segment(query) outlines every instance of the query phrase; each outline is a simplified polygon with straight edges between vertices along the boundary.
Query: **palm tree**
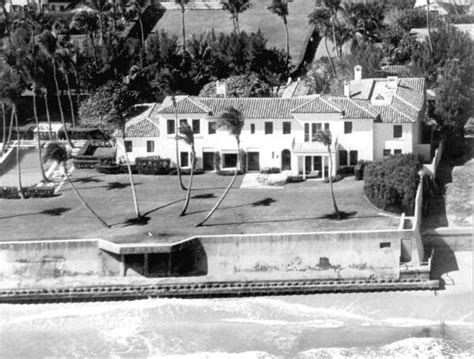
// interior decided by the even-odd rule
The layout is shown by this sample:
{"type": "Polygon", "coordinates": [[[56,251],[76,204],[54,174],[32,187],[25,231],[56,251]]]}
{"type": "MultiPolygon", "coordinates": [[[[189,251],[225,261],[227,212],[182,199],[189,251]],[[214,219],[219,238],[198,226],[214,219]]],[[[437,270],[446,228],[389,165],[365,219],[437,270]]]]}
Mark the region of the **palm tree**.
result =
{"type": "Polygon", "coordinates": [[[44,161],[55,161],[58,165],[62,164],[65,176],[66,179],[84,207],[92,213],[107,229],[111,227],[90,207],[74,185],[69,176],[67,166],[68,155],[65,147],[61,145],[56,142],[51,142],[47,145],[45,153],[44,161]]]}
{"type": "Polygon", "coordinates": [[[185,203],[181,212],[179,216],[184,216],[188,207],[190,200],[191,191],[194,172],[196,153],[195,155],[194,136],[193,131],[187,122],[179,126],[179,131],[180,135],[176,137],[178,137],[191,147],[191,166],[190,175],[187,192],[185,203]]]}
{"type": "Polygon", "coordinates": [[[60,115],[61,120],[64,130],[67,141],[71,147],[75,147],[69,137],[66,126],[65,118],[60,95],[60,91],[58,79],[57,74],[57,62],[59,58],[58,45],[57,40],[50,31],[45,31],[39,36],[38,43],[43,53],[50,61],[53,68],[53,77],[56,89],[56,93],[60,115]]]}
{"type": "Polygon", "coordinates": [[[250,0],[228,0],[226,1],[222,1],[221,3],[223,7],[223,9],[229,11],[231,14],[231,18],[233,22],[234,30],[235,33],[238,34],[240,33],[239,18],[239,14],[244,12],[245,11],[250,8],[251,4],[250,5],[250,0]]]}
{"type": "Polygon", "coordinates": [[[6,143],[6,112],[5,114],[6,109],[5,105],[2,101],[1,105],[2,115],[2,147],[0,153],[0,157],[3,156],[4,151],[5,149],[6,143]]]}
{"type": "Polygon", "coordinates": [[[324,43],[327,56],[331,66],[334,78],[337,78],[336,69],[331,56],[328,48],[327,39],[330,34],[331,20],[331,15],[329,10],[324,8],[316,8],[309,16],[309,22],[315,26],[318,32],[322,39],[324,36],[324,43]]]}
{"type": "Polygon", "coordinates": [[[332,176],[333,163],[332,158],[331,151],[330,147],[332,143],[332,136],[330,131],[320,131],[316,133],[315,141],[322,143],[323,145],[327,147],[330,163],[329,179],[331,195],[335,212],[336,217],[337,219],[341,219],[342,217],[340,212],[337,206],[334,194],[332,176]]]}
{"type": "Polygon", "coordinates": [[[273,13],[280,17],[283,21],[285,27],[286,35],[286,67],[288,67],[289,61],[289,35],[287,18],[289,14],[287,0],[273,0],[272,4],[267,8],[273,13]]]}
{"type": "Polygon", "coordinates": [[[103,39],[104,37],[104,15],[106,15],[112,8],[112,4],[107,0],[88,0],[87,5],[95,11],[95,15],[98,19],[100,40],[101,47],[104,43],[103,39]]]}
{"type": "MultiPolygon", "coordinates": [[[[21,98],[21,94],[24,89],[24,84],[17,72],[12,69],[5,71],[0,78],[0,98],[2,102],[8,104],[12,111],[11,116],[11,123],[9,137],[11,136],[13,124],[15,124],[15,127],[17,135],[16,160],[17,164],[18,190],[21,198],[24,199],[25,197],[22,184],[21,176],[20,153],[21,140],[18,121],[17,110],[17,106],[21,98]]],[[[6,141],[10,143],[10,138],[6,141]]]]}
{"type": "Polygon", "coordinates": [[[141,18],[141,14],[143,10],[146,5],[146,0],[129,0],[126,6],[126,14],[131,18],[137,18],[140,26],[141,35],[140,40],[141,38],[141,45],[143,48],[145,41],[144,34],[144,30],[143,23],[141,18]]]}
{"type": "Polygon", "coordinates": [[[181,173],[179,154],[179,139],[178,134],[179,126],[178,122],[179,122],[177,109],[176,102],[176,97],[174,94],[171,96],[172,100],[175,114],[175,135],[176,133],[175,141],[176,163],[176,167],[178,178],[179,183],[182,190],[187,190],[183,183],[181,173]]]}
{"type": "MultiPolygon", "coordinates": [[[[337,50],[338,44],[336,38],[336,27],[335,23],[337,19],[337,12],[342,9],[341,6],[341,0],[323,0],[324,5],[330,10],[331,14],[331,22],[333,39],[334,45],[337,50]]],[[[337,59],[339,60],[340,58],[340,53],[336,50],[337,59]]]]}
{"type": "Polygon", "coordinates": [[[50,140],[54,139],[53,138],[52,129],[51,118],[49,109],[48,96],[48,92],[47,88],[44,88],[43,97],[45,105],[46,117],[47,118],[49,135],[50,140]]]}
{"type": "Polygon", "coordinates": [[[189,0],[175,0],[175,3],[180,6],[181,10],[182,18],[182,31],[183,45],[182,43],[183,51],[187,50],[186,49],[186,45],[185,20],[185,6],[191,1],[189,0]]]}
{"type": "Polygon", "coordinates": [[[118,110],[112,109],[106,117],[106,121],[110,124],[116,129],[115,133],[119,132],[121,134],[124,147],[124,154],[127,168],[128,172],[134,206],[135,211],[137,219],[141,219],[141,215],[139,210],[137,198],[135,188],[131,167],[127,152],[125,146],[125,142],[126,134],[125,130],[126,120],[118,110]]]}
{"type": "Polygon", "coordinates": [[[245,119],[242,113],[237,109],[231,106],[226,109],[220,116],[216,123],[217,128],[221,128],[226,130],[235,137],[237,145],[237,162],[234,176],[217,202],[202,221],[195,226],[201,226],[212,216],[224,199],[227,194],[234,183],[236,179],[239,172],[240,166],[240,138],[241,132],[245,122],[245,119]]]}
{"type": "Polygon", "coordinates": [[[59,67],[60,72],[63,74],[66,84],[67,93],[70,106],[70,110],[72,122],[72,126],[76,128],[75,117],[74,102],[73,102],[70,83],[69,74],[71,72],[75,73],[75,67],[73,61],[73,55],[72,50],[70,46],[62,46],[57,49],[57,56],[59,67]]]}

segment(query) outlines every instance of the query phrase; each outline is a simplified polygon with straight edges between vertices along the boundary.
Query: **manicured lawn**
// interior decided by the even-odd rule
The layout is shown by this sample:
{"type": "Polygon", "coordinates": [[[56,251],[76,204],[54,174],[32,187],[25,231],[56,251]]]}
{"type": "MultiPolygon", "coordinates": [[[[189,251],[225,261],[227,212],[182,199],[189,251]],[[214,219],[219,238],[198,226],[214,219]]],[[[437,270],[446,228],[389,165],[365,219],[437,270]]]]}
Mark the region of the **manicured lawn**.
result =
{"type": "MultiPolygon", "coordinates": [[[[261,0],[257,1],[252,1],[252,8],[239,15],[240,30],[248,32],[257,32],[259,28],[268,40],[268,46],[286,50],[286,37],[283,22],[279,17],[273,14],[267,9],[271,2],[270,0],[261,0]]],[[[314,1],[307,1],[297,0],[289,3],[289,9],[288,24],[290,35],[290,53],[294,63],[299,60],[306,39],[310,34],[311,27],[308,23],[308,16],[314,8],[314,1]]],[[[185,12],[185,22],[187,37],[189,37],[193,34],[199,35],[214,29],[217,33],[222,32],[231,33],[233,30],[232,23],[229,12],[221,10],[189,10],[185,12]]],[[[158,22],[153,31],[164,30],[171,34],[178,36],[180,42],[182,38],[181,19],[181,12],[178,10],[167,10],[163,16],[158,22]]]]}
{"type": "MultiPolygon", "coordinates": [[[[182,239],[193,235],[210,234],[300,232],[397,228],[397,219],[379,215],[362,197],[362,183],[350,177],[334,184],[339,209],[352,213],[350,218],[339,221],[326,218],[333,210],[328,184],[311,181],[295,184],[288,184],[282,188],[239,189],[242,177],[240,177],[218,211],[205,226],[198,228],[194,227],[205,215],[217,199],[230,179],[210,173],[196,176],[188,213],[185,217],[178,217],[186,194],[178,188],[176,176],[153,176],[135,175],[135,179],[140,209],[148,218],[148,223],[137,225],[129,221],[135,217],[127,175],[102,175],[93,170],[76,170],[73,175],[74,183],[88,202],[112,228],[107,230],[82,206],[66,182],[59,197],[44,199],[12,200],[0,200],[0,240],[95,238],[110,238],[118,241],[161,240],[182,239]]],[[[189,176],[183,176],[186,183],[189,176]]]]}

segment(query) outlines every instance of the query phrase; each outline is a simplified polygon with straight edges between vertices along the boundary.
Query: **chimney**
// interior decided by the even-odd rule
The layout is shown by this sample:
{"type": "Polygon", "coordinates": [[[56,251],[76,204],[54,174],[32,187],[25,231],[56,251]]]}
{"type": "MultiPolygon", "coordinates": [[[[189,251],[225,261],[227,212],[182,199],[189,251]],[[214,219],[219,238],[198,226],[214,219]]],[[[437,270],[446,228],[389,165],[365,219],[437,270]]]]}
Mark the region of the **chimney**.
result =
{"type": "Polygon", "coordinates": [[[350,96],[350,82],[347,80],[345,80],[344,83],[344,96],[349,98],[350,96]]]}
{"type": "Polygon", "coordinates": [[[386,87],[390,89],[396,89],[397,87],[398,81],[398,77],[396,76],[388,76],[387,78],[386,87]]]}
{"type": "Polygon", "coordinates": [[[362,67],[360,65],[356,65],[354,68],[354,80],[356,80],[357,81],[362,79],[362,67]]]}
{"type": "Polygon", "coordinates": [[[225,80],[223,81],[216,80],[216,94],[218,98],[220,94],[221,95],[224,97],[226,97],[226,84],[225,80]]]}

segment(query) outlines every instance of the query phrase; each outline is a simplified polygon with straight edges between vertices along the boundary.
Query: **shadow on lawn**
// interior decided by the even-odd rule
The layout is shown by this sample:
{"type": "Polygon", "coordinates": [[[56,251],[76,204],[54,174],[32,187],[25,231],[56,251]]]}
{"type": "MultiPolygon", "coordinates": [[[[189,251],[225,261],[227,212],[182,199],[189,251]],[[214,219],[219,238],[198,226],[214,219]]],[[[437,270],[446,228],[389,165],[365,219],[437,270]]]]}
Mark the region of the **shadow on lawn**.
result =
{"type": "Polygon", "coordinates": [[[196,195],[192,196],[193,199],[205,199],[216,198],[216,195],[213,193],[208,193],[204,194],[196,195]]]}
{"type": "Polygon", "coordinates": [[[147,225],[150,219],[151,218],[145,215],[147,214],[143,215],[139,218],[136,217],[127,219],[127,220],[123,223],[125,227],[132,226],[140,226],[147,225]]]}
{"type": "MultiPolygon", "coordinates": [[[[274,223],[278,223],[293,222],[309,220],[327,219],[336,220],[335,215],[334,218],[329,218],[334,214],[327,214],[319,217],[305,217],[299,218],[281,219],[277,219],[254,221],[232,222],[223,223],[209,224],[205,224],[202,226],[210,226],[208,227],[217,226],[240,225],[245,224],[255,224],[274,223]]],[[[348,219],[356,215],[358,212],[352,212],[346,213],[346,217],[341,219],[348,219]]],[[[370,216],[366,217],[357,217],[360,218],[366,218],[379,217],[377,216],[370,216]]]]}
{"type": "Polygon", "coordinates": [[[269,206],[273,203],[277,201],[272,198],[266,198],[259,201],[257,201],[251,204],[253,206],[251,207],[265,206],[269,206]]]}
{"type": "Polygon", "coordinates": [[[322,218],[333,220],[343,220],[348,219],[353,217],[358,213],[355,211],[349,212],[339,211],[339,218],[335,212],[331,212],[333,213],[323,215],[322,218]]]}
{"type": "MultiPolygon", "coordinates": [[[[108,182],[106,188],[108,190],[123,189],[129,187],[130,187],[130,183],[114,182],[108,182]]],[[[140,183],[134,183],[135,186],[138,185],[142,184],[140,183]]]]}
{"type": "Polygon", "coordinates": [[[77,183],[81,183],[85,184],[90,183],[98,183],[103,182],[103,180],[91,177],[82,177],[84,178],[79,178],[72,180],[72,182],[77,183]]]}
{"type": "Polygon", "coordinates": [[[27,213],[14,215],[8,216],[0,217],[0,220],[4,219],[8,219],[20,217],[32,216],[36,215],[41,214],[52,216],[59,216],[66,212],[71,210],[71,208],[60,207],[56,207],[58,208],[55,208],[44,210],[40,212],[27,213]]]}

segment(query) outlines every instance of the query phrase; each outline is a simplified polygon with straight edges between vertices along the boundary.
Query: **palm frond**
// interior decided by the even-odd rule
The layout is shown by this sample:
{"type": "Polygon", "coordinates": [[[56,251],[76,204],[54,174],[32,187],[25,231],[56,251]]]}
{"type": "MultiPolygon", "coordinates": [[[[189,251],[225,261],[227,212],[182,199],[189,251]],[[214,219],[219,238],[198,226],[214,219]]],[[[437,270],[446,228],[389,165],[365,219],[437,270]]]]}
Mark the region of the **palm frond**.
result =
{"type": "Polygon", "coordinates": [[[194,134],[192,128],[190,127],[188,123],[184,123],[179,126],[179,134],[177,135],[178,139],[183,140],[186,144],[190,145],[190,146],[194,144],[194,134]]]}
{"type": "Polygon", "coordinates": [[[327,131],[318,131],[315,136],[315,140],[322,143],[326,146],[330,146],[332,142],[332,135],[330,131],[326,130],[327,131]]]}
{"type": "Polygon", "coordinates": [[[244,117],[241,111],[232,106],[231,106],[224,110],[221,114],[218,119],[216,124],[217,128],[221,128],[226,130],[232,135],[236,136],[240,136],[242,129],[244,125],[244,117]]]}

